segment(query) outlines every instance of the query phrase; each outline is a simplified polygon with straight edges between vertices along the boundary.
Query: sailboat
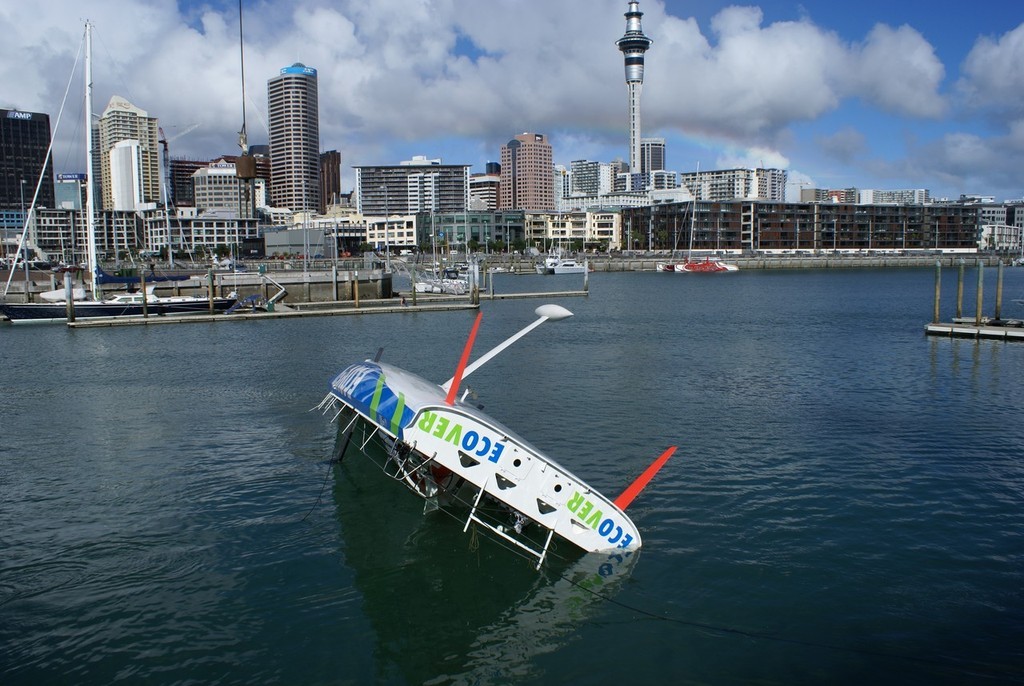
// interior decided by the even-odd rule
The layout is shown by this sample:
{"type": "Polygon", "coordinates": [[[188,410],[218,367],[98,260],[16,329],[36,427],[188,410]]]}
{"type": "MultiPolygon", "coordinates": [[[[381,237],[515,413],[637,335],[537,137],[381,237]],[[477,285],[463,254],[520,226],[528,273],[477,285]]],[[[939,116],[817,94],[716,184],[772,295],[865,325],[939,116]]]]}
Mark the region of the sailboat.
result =
{"type": "Polygon", "coordinates": [[[463,530],[495,535],[502,543],[535,558],[539,570],[556,536],[587,553],[634,552],[641,547],[641,534],[625,511],[677,448],[671,446],[614,500],[606,497],[506,427],[458,395],[462,380],[543,322],[571,318],[572,312],[551,303],[534,310],[539,318],[467,366],[482,314],[478,313],[453,377],[440,386],[401,368],[380,361],[381,352],[373,359],[350,365],[332,378],[320,408],[339,422],[340,448],[335,458],[340,463],[353,439],[366,456],[379,462],[384,472],[426,501],[425,511],[443,508],[464,523],[463,530]]]}
{"type": "MultiPolygon", "coordinates": [[[[51,322],[72,321],[76,319],[139,316],[154,314],[160,315],[226,312],[237,300],[233,297],[214,297],[212,291],[209,297],[191,296],[156,297],[151,286],[142,292],[118,294],[106,299],[101,298],[101,284],[112,280],[126,282],[125,277],[111,277],[100,268],[97,257],[94,185],[91,177],[87,183],[86,203],[88,254],[91,298],[80,298],[71,285],[70,273],[65,274],[66,292],[71,294],[71,298],[60,298],[57,291],[49,291],[42,303],[0,303],[0,312],[12,322],[51,322]]],[[[92,66],[91,61],[92,39],[92,24],[85,22],[85,127],[86,169],[92,171],[92,66]]],[[[128,277],[128,280],[142,281],[142,277],[128,277]]]]}
{"type": "Polygon", "coordinates": [[[716,257],[707,256],[703,259],[694,259],[692,255],[694,234],[695,233],[696,199],[694,199],[692,209],[688,252],[686,262],[674,264],[674,272],[699,273],[714,273],[738,271],[739,267],[734,264],[724,262],[716,257]]]}

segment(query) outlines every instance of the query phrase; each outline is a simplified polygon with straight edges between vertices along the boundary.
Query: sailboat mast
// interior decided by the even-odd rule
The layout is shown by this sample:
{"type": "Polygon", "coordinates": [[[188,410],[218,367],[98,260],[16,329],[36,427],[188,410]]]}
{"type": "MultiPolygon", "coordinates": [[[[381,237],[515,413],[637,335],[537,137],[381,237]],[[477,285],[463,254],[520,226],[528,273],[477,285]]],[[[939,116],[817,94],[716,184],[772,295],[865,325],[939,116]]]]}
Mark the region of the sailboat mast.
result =
{"type": "Polygon", "coordinates": [[[97,289],[97,273],[98,267],[94,210],[95,206],[93,168],[92,116],[93,112],[92,99],[93,92],[91,23],[87,21],[85,25],[85,108],[86,173],[87,177],[86,204],[88,255],[88,267],[90,275],[90,285],[94,295],[98,298],[97,289]]]}

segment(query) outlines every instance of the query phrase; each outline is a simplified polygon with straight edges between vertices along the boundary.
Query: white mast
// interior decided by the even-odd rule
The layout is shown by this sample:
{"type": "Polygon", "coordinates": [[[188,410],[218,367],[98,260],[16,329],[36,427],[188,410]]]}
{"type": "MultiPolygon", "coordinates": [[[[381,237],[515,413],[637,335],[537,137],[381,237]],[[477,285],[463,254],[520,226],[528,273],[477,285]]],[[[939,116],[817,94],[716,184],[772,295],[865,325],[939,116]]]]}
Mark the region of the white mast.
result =
{"type": "Polygon", "coordinates": [[[92,26],[90,22],[86,21],[85,28],[85,109],[86,170],[87,178],[86,201],[87,224],[88,266],[90,273],[90,282],[94,297],[99,298],[97,291],[97,271],[98,267],[95,231],[93,162],[92,148],[93,144],[92,137],[92,96],[93,84],[91,54],[92,46],[91,36],[92,26]]]}

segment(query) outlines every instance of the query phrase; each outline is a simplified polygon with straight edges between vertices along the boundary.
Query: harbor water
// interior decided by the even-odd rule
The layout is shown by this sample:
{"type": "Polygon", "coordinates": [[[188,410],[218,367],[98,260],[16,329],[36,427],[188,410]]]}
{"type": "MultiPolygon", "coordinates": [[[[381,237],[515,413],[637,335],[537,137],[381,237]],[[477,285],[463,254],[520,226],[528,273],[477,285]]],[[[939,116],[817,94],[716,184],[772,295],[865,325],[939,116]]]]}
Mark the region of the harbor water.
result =
{"type": "MultiPolygon", "coordinates": [[[[473,401],[612,498],[670,444],[679,450],[628,511],[644,536],[643,549],[632,557],[582,556],[560,545],[540,572],[519,555],[423,503],[350,447],[342,464],[331,466],[339,428],[316,409],[331,377],[347,364],[376,355],[440,383],[452,375],[475,312],[418,313],[83,330],[31,325],[0,327],[0,684],[822,684],[999,684],[1024,682],[1024,344],[929,337],[923,331],[933,312],[934,272],[930,269],[742,271],[734,274],[601,273],[590,276],[590,297],[558,299],[575,317],[544,325],[466,379],[473,401]]],[[[533,320],[538,300],[485,301],[475,352],[480,354],[533,320]]],[[[581,276],[496,276],[495,291],[578,289],[581,276]]],[[[1024,269],[1005,270],[1003,317],[1024,317],[1024,269]]],[[[954,316],[956,272],[945,270],[942,285],[943,321],[954,316]]],[[[995,269],[985,270],[986,309],[995,301],[995,269]]],[[[973,276],[964,290],[965,315],[973,315],[973,276]]]]}

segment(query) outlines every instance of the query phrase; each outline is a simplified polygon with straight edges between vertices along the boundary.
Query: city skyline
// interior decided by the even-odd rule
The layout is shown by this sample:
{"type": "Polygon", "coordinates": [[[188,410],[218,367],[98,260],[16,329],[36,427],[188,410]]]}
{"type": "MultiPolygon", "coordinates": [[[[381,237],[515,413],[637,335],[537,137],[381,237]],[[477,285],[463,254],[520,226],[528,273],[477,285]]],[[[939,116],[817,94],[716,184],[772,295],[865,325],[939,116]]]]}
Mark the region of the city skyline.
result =
{"type": "MultiPolygon", "coordinates": [[[[963,3],[865,1],[854,14],[833,3],[764,1],[742,8],[724,3],[640,0],[644,33],[654,41],[646,55],[642,136],[666,138],[667,168],[674,171],[761,166],[787,169],[793,198],[801,187],[928,188],[936,199],[974,192],[1003,200],[1024,198],[1024,172],[1016,162],[1024,150],[1024,24],[963,3]]],[[[352,189],[355,165],[394,164],[419,154],[482,171],[511,137],[528,130],[548,136],[557,165],[581,158],[606,162],[629,157],[628,120],[620,50],[627,0],[566,0],[550,5],[531,0],[494,6],[468,2],[402,4],[347,2],[298,7],[272,0],[245,11],[247,119],[250,145],[267,143],[265,84],[283,65],[301,61],[319,71],[321,150],[339,149],[344,159],[342,188],[352,189]],[[504,30],[518,22],[523,30],[504,30]]],[[[81,4],[60,0],[35,9],[16,4],[5,17],[10,40],[0,47],[1,106],[49,114],[54,124],[79,45],[84,17],[96,23],[95,102],[119,94],[159,119],[169,138],[171,155],[207,158],[239,153],[235,142],[242,120],[238,51],[237,3],[220,0],[150,6],[130,0],[81,4]]],[[[58,133],[53,162],[57,173],[84,171],[73,142],[81,107],[72,95],[58,133]]]]}

